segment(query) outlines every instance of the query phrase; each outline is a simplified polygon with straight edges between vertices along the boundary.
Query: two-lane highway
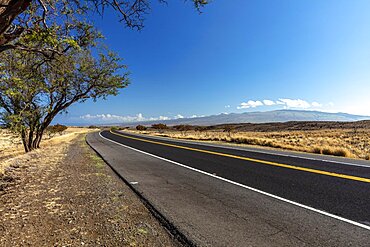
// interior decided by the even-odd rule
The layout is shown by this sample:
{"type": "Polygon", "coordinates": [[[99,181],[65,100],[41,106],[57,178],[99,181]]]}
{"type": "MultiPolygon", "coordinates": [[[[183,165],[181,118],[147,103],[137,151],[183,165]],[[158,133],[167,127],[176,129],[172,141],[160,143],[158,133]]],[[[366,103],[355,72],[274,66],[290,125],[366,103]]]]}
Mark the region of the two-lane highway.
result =
{"type": "Polygon", "coordinates": [[[309,159],[296,155],[278,155],[270,153],[184,142],[135,135],[124,132],[103,132],[89,136],[88,141],[126,180],[138,182],[136,189],[198,245],[239,246],[290,246],[303,245],[326,246],[370,246],[370,166],[361,164],[334,161],[317,159],[309,159]]]}

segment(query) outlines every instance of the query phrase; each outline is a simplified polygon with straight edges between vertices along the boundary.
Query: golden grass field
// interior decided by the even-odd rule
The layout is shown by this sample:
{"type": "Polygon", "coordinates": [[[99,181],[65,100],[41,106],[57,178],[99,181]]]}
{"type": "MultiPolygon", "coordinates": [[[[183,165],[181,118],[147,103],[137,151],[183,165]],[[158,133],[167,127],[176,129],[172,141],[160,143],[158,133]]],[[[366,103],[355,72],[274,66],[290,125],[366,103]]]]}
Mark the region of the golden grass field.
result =
{"type": "Polygon", "coordinates": [[[264,132],[252,131],[237,131],[225,132],[221,130],[197,131],[193,130],[185,131],[179,131],[171,129],[159,131],[150,129],[145,131],[138,131],[134,130],[134,132],[145,134],[175,138],[205,141],[222,142],[230,143],[240,145],[253,145],[290,150],[297,151],[330,155],[369,160],[370,150],[370,128],[364,129],[327,129],[313,130],[295,131],[291,130],[287,131],[268,131],[264,132]]]}
{"type": "MultiPolygon", "coordinates": [[[[24,154],[23,146],[19,137],[13,133],[8,130],[4,129],[0,129],[0,173],[2,172],[4,167],[6,167],[9,160],[14,157],[19,155],[24,154]]],[[[53,147],[58,147],[59,144],[69,142],[79,134],[82,133],[86,133],[95,129],[81,128],[74,127],[70,127],[64,131],[62,135],[57,134],[52,138],[46,134],[45,134],[41,143],[41,152],[44,147],[55,146],[53,147]]]]}

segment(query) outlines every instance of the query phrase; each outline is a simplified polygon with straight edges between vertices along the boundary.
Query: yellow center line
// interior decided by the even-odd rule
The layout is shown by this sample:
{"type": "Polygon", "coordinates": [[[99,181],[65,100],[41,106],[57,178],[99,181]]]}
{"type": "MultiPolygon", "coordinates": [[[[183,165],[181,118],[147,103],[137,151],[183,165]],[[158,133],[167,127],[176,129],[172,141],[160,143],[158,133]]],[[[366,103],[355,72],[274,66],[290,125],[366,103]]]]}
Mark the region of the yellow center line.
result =
{"type": "Polygon", "coordinates": [[[261,164],[279,167],[302,171],[323,175],[346,179],[363,182],[370,183],[370,179],[368,178],[354,176],[350,175],[342,174],[332,172],[297,166],[279,163],[262,160],[251,158],[245,157],[229,154],[211,151],[200,149],[183,146],[172,144],[164,143],[156,141],[139,138],[125,135],[117,133],[110,131],[112,134],[126,138],[145,142],[160,145],[177,148],[187,150],[210,154],[215,155],[232,158],[242,160],[259,163],[261,164]]]}

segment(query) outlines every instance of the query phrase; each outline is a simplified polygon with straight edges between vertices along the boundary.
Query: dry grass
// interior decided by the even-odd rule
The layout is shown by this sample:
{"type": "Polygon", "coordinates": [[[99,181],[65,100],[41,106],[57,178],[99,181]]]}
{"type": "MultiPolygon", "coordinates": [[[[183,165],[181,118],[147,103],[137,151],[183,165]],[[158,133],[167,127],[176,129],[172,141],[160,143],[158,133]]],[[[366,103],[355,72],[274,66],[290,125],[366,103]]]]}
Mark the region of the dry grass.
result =
{"type": "MultiPolygon", "coordinates": [[[[16,156],[24,154],[23,146],[19,137],[8,130],[4,129],[0,129],[0,173],[2,173],[4,169],[12,158],[16,156]]],[[[44,135],[44,139],[41,143],[41,149],[36,152],[42,151],[46,148],[50,147],[54,147],[58,148],[59,145],[63,143],[67,143],[74,139],[78,134],[82,133],[86,133],[90,131],[94,131],[94,129],[69,127],[62,135],[56,135],[49,139],[48,135],[44,135]]]]}
{"type": "Polygon", "coordinates": [[[0,129],[0,162],[5,159],[20,154],[24,152],[23,149],[20,138],[8,130],[4,129],[0,129]]]}
{"type": "Polygon", "coordinates": [[[51,140],[55,145],[46,145],[52,142],[45,142],[42,148],[7,160],[8,167],[4,175],[0,175],[0,246],[127,246],[178,246],[150,213],[140,200],[113,172],[95,153],[85,142],[83,133],[88,129],[77,130],[75,129],[62,137],[51,140]]]}
{"type": "Polygon", "coordinates": [[[152,135],[172,137],[173,138],[207,141],[225,142],[243,145],[253,145],[297,151],[330,155],[354,158],[365,159],[369,160],[370,148],[370,128],[353,130],[349,129],[326,129],[316,130],[294,131],[283,131],[275,132],[271,131],[263,132],[236,132],[228,133],[221,130],[202,131],[202,132],[192,130],[185,132],[176,131],[171,129],[160,133],[153,130],[143,131],[134,131],[137,132],[152,135]]]}

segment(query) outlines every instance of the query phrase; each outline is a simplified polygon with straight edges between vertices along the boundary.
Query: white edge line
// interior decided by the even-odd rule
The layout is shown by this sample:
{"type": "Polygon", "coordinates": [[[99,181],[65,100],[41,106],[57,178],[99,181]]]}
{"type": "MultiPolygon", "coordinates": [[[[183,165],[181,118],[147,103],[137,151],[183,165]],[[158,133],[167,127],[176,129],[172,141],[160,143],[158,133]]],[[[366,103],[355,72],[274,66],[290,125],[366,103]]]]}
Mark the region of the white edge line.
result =
{"type": "MultiPolygon", "coordinates": [[[[152,136],[140,134],[136,134],[129,133],[129,135],[134,135],[141,137],[145,137],[149,139],[160,140],[166,140],[175,142],[179,143],[197,145],[215,147],[228,149],[241,151],[252,152],[271,155],[275,155],[279,156],[297,158],[309,160],[319,161],[337,164],[341,164],[346,165],[359,167],[370,168],[370,163],[369,165],[352,163],[345,162],[332,160],[328,159],[323,159],[312,157],[307,157],[295,155],[286,154],[270,152],[263,151],[244,148],[233,147],[222,145],[217,145],[205,143],[195,142],[197,141],[186,140],[182,140],[165,137],[156,136],[152,136]]],[[[123,133],[121,134],[125,134],[127,133],[123,133]]]]}
{"type": "Polygon", "coordinates": [[[255,188],[244,185],[222,177],[191,167],[182,164],[156,155],[137,149],[131,147],[109,139],[101,135],[101,132],[99,132],[99,136],[104,139],[116,144],[135,151],[145,154],[164,161],[168,162],[187,169],[209,176],[223,181],[243,188],[250,190],[281,201],[309,210],[344,222],[360,227],[367,230],[370,230],[370,226],[354,221],[332,214],[321,210],[292,201],[275,195],[269,193],[255,188]]]}

